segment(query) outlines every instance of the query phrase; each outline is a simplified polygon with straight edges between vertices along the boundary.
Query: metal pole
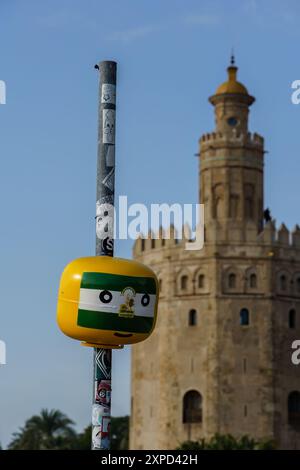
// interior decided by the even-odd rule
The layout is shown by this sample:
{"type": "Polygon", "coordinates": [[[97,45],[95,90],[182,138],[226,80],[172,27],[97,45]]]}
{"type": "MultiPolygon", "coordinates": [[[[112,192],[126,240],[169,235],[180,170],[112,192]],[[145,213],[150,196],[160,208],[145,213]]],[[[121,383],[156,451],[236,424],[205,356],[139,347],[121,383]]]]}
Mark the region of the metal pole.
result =
{"type": "MultiPolygon", "coordinates": [[[[116,75],[117,63],[112,61],[104,61],[94,67],[100,71],[99,87],[98,132],[97,173],[96,229],[96,255],[103,256],[113,256],[114,244],[114,204],[115,160],[115,125],[116,103],[116,75]]],[[[111,349],[94,348],[94,381],[92,423],[92,450],[110,449],[111,391],[111,362],[112,358],[111,349]]]]}

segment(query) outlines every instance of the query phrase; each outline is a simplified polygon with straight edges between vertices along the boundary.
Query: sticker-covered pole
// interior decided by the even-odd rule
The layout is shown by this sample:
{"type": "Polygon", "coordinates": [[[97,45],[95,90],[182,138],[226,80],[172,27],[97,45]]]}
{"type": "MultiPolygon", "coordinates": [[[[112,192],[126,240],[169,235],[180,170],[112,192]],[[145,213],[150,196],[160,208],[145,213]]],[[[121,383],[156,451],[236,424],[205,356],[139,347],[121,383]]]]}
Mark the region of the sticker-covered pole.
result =
{"type": "MultiPolygon", "coordinates": [[[[113,256],[114,242],[114,191],[115,169],[115,126],[116,104],[116,74],[117,64],[112,61],[104,61],[94,67],[100,72],[99,89],[98,132],[97,175],[96,225],[96,255],[103,256],[113,256]]],[[[92,424],[92,450],[110,449],[111,389],[111,349],[94,348],[94,378],[92,424]]]]}

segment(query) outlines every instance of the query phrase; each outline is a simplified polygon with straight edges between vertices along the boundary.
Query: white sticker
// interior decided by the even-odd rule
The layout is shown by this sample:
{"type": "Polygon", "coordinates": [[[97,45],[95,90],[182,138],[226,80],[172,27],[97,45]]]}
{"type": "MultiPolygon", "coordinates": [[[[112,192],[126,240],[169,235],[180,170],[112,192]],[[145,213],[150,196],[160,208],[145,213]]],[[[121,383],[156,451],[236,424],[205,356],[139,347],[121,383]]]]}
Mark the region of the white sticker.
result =
{"type": "Polygon", "coordinates": [[[101,98],[101,103],[108,103],[115,104],[116,100],[116,89],[115,85],[107,83],[103,84],[102,83],[101,98]]]}
{"type": "Polygon", "coordinates": [[[95,426],[101,426],[102,424],[102,417],[105,416],[109,416],[110,414],[110,409],[101,405],[95,404],[93,404],[92,411],[92,425],[95,426]]]}
{"type": "Polygon", "coordinates": [[[100,426],[94,426],[92,432],[92,442],[94,447],[98,449],[102,448],[101,447],[101,431],[102,427],[100,426]]]}
{"type": "Polygon", "coordinates": [[[115,144],[115,110],[109,109],[104,109],[103,112],[103,143],[115,144]]]}
{"type": "Polygon", "coordinates": [[[108,203],[102,203],[96,202],[96,232],[97,238],[103,240],[107,238],[114,238],[114,206],[108,203]]]}

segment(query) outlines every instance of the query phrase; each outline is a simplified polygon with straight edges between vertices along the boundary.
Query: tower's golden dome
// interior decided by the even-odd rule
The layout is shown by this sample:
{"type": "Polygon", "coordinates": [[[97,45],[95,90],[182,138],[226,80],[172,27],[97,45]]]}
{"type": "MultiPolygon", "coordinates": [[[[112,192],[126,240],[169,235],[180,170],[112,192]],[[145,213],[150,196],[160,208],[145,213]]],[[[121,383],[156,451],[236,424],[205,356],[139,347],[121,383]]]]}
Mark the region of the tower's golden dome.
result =
{"type": "Polygon", "coordinates": [[[238,69],[234,64],[234,58],[232,57],[231,61],[231,65],[227,68],[228,74],[228,80],[220,85],[217,89],[215,94],[217,95],[224,94],[239,94],[248,95],[248,92],[246,87],[242,84],[236,80],[237,71],[238,69]]]}

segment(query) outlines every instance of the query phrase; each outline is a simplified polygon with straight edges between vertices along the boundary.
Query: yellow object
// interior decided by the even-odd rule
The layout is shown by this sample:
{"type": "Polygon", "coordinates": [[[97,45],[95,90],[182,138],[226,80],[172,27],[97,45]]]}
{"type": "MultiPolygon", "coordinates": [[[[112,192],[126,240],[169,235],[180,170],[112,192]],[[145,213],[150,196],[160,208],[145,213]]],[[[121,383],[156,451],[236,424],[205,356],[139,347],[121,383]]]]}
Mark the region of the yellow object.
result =
{"type": "Polygon", "coordinates": [[[236,80],[237,71],[238,69],[236,66],[232,65],[227,68],[228,74],[228,80],[222,84],[218,87],[215,94],[217,95],[222,94],[241,94],[248,95],[248,92],[246,87],[242,84],[236,80]]]}
{"type": "Polygon", "coordinates": [[[135,261],[118,258],[96,256],[77,259],[67,265],[61,277],[58,299],[57,316],[58,324],[63,333],[75,339],[83,341],[88,346],[111,348],[118,348],[125,344],[137,343],[146,339],[152,332],[156,321],[158,297],[158,281],[153,271],[144,265],[135,261]]]}

